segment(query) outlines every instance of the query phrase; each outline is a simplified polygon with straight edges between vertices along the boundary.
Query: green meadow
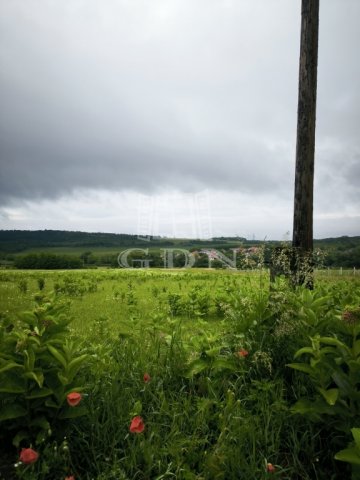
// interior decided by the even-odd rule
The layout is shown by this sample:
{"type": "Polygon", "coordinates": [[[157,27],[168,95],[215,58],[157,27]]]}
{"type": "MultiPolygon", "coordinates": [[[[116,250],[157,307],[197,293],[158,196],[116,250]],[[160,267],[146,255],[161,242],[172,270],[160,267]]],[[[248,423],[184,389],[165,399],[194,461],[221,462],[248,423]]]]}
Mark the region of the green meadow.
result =
{"type": "Polygon", "coordinates": [[[242,272],[222,270],[95,269],[72,271],[26,271],[6,270],[0,271],[0,459],[0,478],[47,479],[170,479],[329,479],[359,478],[360,450],[360,277],[317,273],[314,290],[292,289],[283,277],[271,285],[267,271],[242,272]],[[30,448],[38,454],[37,460],[29,463],[19,461],[22,450],[30,448]],[[79,403],[71,404],[71,394],[78,395],[79,403]]]}

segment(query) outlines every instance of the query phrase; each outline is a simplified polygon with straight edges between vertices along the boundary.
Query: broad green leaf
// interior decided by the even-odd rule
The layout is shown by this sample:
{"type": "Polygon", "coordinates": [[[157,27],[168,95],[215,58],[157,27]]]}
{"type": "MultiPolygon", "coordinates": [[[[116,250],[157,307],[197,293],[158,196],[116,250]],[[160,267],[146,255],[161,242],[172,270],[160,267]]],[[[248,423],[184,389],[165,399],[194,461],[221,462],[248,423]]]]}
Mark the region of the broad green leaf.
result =
{"type": "Polygon", "coordinates": [[[356,357],[360,355],[360,340],[356,340],[353,346],[353,350],[354,354],[356,357]]]}
{"type": "Polygon", "coordinates": [[[37,321],[37,319],[34,313],[32,312],[26,311],[28,312],[22,312],[20,315],[21,320],[31,326],[36,325],[37,321]]]}
{"type": "Polygon", "coordinates": [[[22,440],[29,438],[29,434],[27,431],[23,430],[21,430],[21,431],[17,433],[13,439],[12,443],[15,447],[19,448],[19,446],[22,440]]]}
{"type": "Polygon", "coordinates": [[[352,428],[351,431],[357,447],[360,449],[360,428],[352,428]]]}
{"type": "Polygon", "coordinates": [[[291,407],[291,411],[294,413],[304,414],[309,413],[314,411],[314,408],[313,403],[306,399],[300,399],[291,407]]]}
{"type": "Polygon", "coordinates": [[[340,371],[335,371],[331,376],[334,381],[341,391],[347,395],[351,396],[354,392],[354,388],[351,384],[347,375],[340,371]]]}
{"type": "Polygon", "coordinates": [[[345,363],[345,359],[341,356],[342,357],[337,356],[339,357],[335,357],[334,360],[336,365],[339,366],[340,366],[345,363]]]}
{"type": "Polygon", "coordinates": [[[309,289],[305,289],[302,296],[303,298],[303,303],[308,305],[313,303],[313,296],[309,289]]]}
{"type": "Polygon", "coordinates": [[[77,366],[84,362],[84,361],[88,359],[88,354],[85,354],[70,361],[69,365],[68,363],[68,368],[74,368],[72,367],[77,366]]]}
{"type": "Polygon", "coordinates": [[[319,340],[322,343],[327,345],[331,345],[339,347],[340,349],[344,349],[348,354],[351,354],[351,352],[349,348],[342,342],[336,338],[334,337],[320,337],[319,340]]]}
{"type": "Polygon", "coordinates": [[[306,311],[306,315],[310,320],[310,324],[316,324],[317,320],[317,317],[315,313],[312,309],[307,309],[306,311]]]}
{"type": "Polygon", "coordinates": [[[334,388],[332,389],[325,390],[321,388],[318,388],[319,391],[322,395],[328,404],[332,406],[335,405],[339,395],[339,389],[334,388]]]}
{"type": "Polygon", "coordinates": [[[8,363],[3,367],[0,370],[0,374],[1,374],[9,370],[17,368],[24,369],[24,366],[16,363],[15,362],[12,362],[8,363]]]}
{"type": "Polygon", "coordinates": [[[311,368],[315,371],[319,369],[317,368],[319,364],[323,366],[321,358],[316,357],[314,358],[310,358],[309,365],[310,363],[311,368]]]}
{"type": "Polygon", "coordinates": [[[66,386],[67,385],[70,383],[68,378],[59,372],[58,375],[58,377],[62,385],[66,386]]]}
{"type": "Polygon", "coordinates": [[[57,409],[59,409],[60,408],[58,404],[52,399],[54,398],[48,398],[45,402],[46,407],[57,409]]]}
{"type": "Polygon", "coordinates": [[[190,364],[188,369],[185,375],[188,379],[200,373],[208,368],[209,366],[208,362],[204,360],[200,359],[196,359],[190,364]]]}
{"type": "Polygon", "coordinates": [[[72,380],[84,361],[88,359],[88,356],[89,355],[85,354],[70,361],[70,363],[69,363],[66,371],[66,375],[69,377],[70,381],[72,380]]]}
{"type": "Polygon", "coordinates": [[[41,398],[46,397],[53,394],[53,392],[51,389],[47,388],[38,388],[40,389],[36,389],[32,390],[31,394],[25,397],[25,398],[31,400],[29,399],[41,398]]]}
{"type": "Polygon", "coordinates": [[[296,402],[296,403],[291,409],[292,413],[306,414],[315,419],[319,420],[323,417],[320,416],[324,414],[332,415],[336,414],[335,408],[331,407],[320,398],[313,402],[305,398],[302,398],[296,402]]]}
{"type": "Polygon", "coordinates": [[[5,393],[16,394],[25,393],[26,391],[27,390],[23,387],[15,385],[13,385],[10,383],[1,383],[0,386],[0,393],[5,393]]]}
{"type": "Polygon", "coordinates": [[[4,406],[0,409],[0,421],[3,421],[13,419],[27,415],[27,410],[21,405],[15,403],[11,404],[8,404],[4,406]]]}
{"type": "Polygon", "coordinates": [[[327,354],[334,355],[339,354],[338,350],[333,346],[329,346],[327,347],[322,347],[319,352],[320,356],[323,357],[327,355],[327,354]]]}
{"type": "Polygon", "coordinates": [[[72,387],[69,389],[64,391],[63,396],[64,399],[69,393],[75,392],[79,392],[81,393],[84,389],[84,387],[78,386],[74,386],[76,387],[72,387]]]}
{"type": "Polygon", "coordinates": [[[42,372],[41,371],[38,371],[34,372],[27,372],[23,374],[23,377],[30,379],[35,380],[41,389],[42,388],[44,380],[44,376],[42,372]]]}
{"type": "Polygon", "coordinates": [[[328,295],[328,296],[321,297],[313,301],[312,306],[313,310],[315,307],[315,309],[326,304],[331,298],[332,297],[328,295]]]}
{"type": "Polygon", "coordinates": [[[314,375],[314,370],[310,365],[303,363],[293,363],[285,365],[288,367],[296,370],[301,371],[310,375],[314,375]]]}
{"type": "Polygon", "coordinates": [[[353,448],[348,448],[340,451],[336,453],[334,458],[337,460],[347,462],[353,464],[360,465],[360,450],[356,447],[351,447],[353,448]]]}
{"type": "Polygon", "coordinates": [[[221,347],[216,347],[209,349],[205,351],[206,355],[210,357],[215,357],[219,354],[221,347]]]}
{"type": "Polygon", "coordinates": [[[67,367],[67,362],[63,355],[53,346],[52,345],[48,345],[47,347],[50,352],[54,357],[54,358],[58,360],[58,361],[64,368],[65,370],[67,367]]]}
{"type": "Polygon", "coordinates": [[[30,423],[30,426],[35,427],[39,427],[43,429],[44,430],[48,430],[50,429],[50,425],[49,423],[44,416],[34,418],[30,423]]]}
{"type": "Polygon", "coordinates": [[[227,358],[222,358],[220,357],[215,359],[212,365],[212,369],[219,371],[224,370],[228,370],[234,372],[238,370],[238,366],[236,365],[235,364],[232,358],[231,359],[227,358]]]}
{"type": "Polygon", "coordinates": [[[9,371],[1,376],[0,385],[0,392],[5,393],[24,393],[26,390],[26,381],[21,374],[20,376],[19,374],[15,375],[13,371],[9,371]]]}
{"type": "Polygon", "coordinates": [[[356,336],[360,334],[360,322],[358,323],[354,326],[354,336],[356,336]]]}
{"type": "Polygon", "coordinates": [[[29,336],[28,338],[28,342],[30,343],[34,343],[38,346],[40,347],[41,346],[41,342],[39,338],[35,336],[29,336]]]}
{"type": "Polygon", "coordinates": [[[294,356],[295,359],[301,355],[307,353],[313,355],[316,353],[312,347],[303,347],[296,352],[294,356]]]}
{"type": "Polygon", "coordinates": [[[351,372],[354,373],[360,374],[360,358],[356,359],[358,360],[351,360],[347,362],[347,363],[349,367],[351,372]]]}
{"type": "Polygon", "coordinates": [[[35,360],[35,355],[32,349],[28,349],[30,350],[25,350],[23,351],[25,358],[25,367],[27,371],[32,371],[34,370],[35,360]]]}

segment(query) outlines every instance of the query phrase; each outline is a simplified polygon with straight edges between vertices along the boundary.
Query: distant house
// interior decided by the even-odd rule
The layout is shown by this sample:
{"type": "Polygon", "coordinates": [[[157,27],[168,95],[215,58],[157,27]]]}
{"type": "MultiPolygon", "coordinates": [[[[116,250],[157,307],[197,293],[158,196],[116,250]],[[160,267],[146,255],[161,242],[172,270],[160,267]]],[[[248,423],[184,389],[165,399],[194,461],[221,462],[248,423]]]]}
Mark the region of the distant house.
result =
{"type": "Polygon", "coordinates": [[[261,248],[257,247],[253,246],[255,247],[249,247],[247,250],[248,253],[251,254],[258,254],[260,250],[260,249],[261,248]]]}
{"type": "Polygon", "coordinates": [[[210,249],[201,249],[199,253],[207,255],[209,259],[214,259],[218,258],[218,254],[217,254],[216,250],[210,249]]]}

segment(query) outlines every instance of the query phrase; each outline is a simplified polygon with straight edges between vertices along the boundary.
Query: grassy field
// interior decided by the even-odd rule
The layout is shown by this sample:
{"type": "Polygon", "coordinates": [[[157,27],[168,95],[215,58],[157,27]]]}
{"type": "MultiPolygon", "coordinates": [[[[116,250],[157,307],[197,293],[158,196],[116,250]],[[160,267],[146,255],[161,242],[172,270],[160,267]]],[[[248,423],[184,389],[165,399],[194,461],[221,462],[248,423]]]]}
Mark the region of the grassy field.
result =
{"type": "Polygon", "coordinates": [[[0,341],[0,459],[0,478],[63,479],[72,475],[77,479],[224,479],[359,479],[356,463],[357,447],[352,442],[360,427],[359,373],[360,369],[360,279],[352,275],[317,274],[314,291],[291,290],[283,278],[270,287],[267,273],[203,270],[117,270],[98,269],[73,271],[0,271],[1,320],[0,341]],[[17,463],[21,449],[31,447],[40,456],[30,465],[17,463]],[[72,406],[67,399],[70,393],[81,394],[80,405],[72,406]],[[356,457],[341,453],[346,448],[356,457]]]}

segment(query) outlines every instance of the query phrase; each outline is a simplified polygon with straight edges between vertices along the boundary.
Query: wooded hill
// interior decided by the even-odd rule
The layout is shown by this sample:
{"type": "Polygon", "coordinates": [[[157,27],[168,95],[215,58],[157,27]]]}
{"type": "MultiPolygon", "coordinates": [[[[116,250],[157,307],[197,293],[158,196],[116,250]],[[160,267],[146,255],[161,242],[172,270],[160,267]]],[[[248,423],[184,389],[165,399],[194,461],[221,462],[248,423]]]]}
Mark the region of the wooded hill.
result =
{"type": "MultiPolygon", "coordinates": [[[[36,231],[22,230],[0,230],[0,252],[16,253],[29,251],[34,249],[65,248],[81,248],[85,249],[94,248],[109,249],[116,250],[124,247],[129,248],[134,247],[149,248],[153,247],[160,248],[172,247],[187,248],[210,247],[215,248],[237,246],[243,242],[248,242],[245,238],[236,237],[232,238],[225,237],[217,238],[210,240],[188,239],[172,239],[164,237],[141,237],[136,235],[126,234],[100,233],[93,233],[73,231],[43,230],[36,231]]],[[[253,241],[251,244],[258,243],[253,241]]]]}
{"type": "MultiPolygon", "coordinates": [[[[192,251],[203,249],[220,249],[225,252],[232,248],[241,247],[247,248],[253,246],[265,244],[270,248],[280,245],[285,242],[277,241],[262,241],[250,240],[240,237],[218,237],[211,240],[189,239],[175,239],[163,237],[152,237],[144,238],[136,235],[107,233],[96,233],[50,230],[31,231],[27,230],[0,230],[0,259],[12,261],[18,256],[30,253],[71,254],[83,259],[89,257],[91,252],[93,260],[98,256],[114,255],[127,248],[138,248],[154,250],[158,251],[163,248],[180,248],[192,251]]],[[[329,266],[349,268],[360,268],[360,236],[353,237],[343,236],[336,238],[318,239],[314,241],[314,248],[325,252],[325,266],[329,266]]],[[[93,261],[94,264],[101,264],[103,261],[93,261]]]]}

